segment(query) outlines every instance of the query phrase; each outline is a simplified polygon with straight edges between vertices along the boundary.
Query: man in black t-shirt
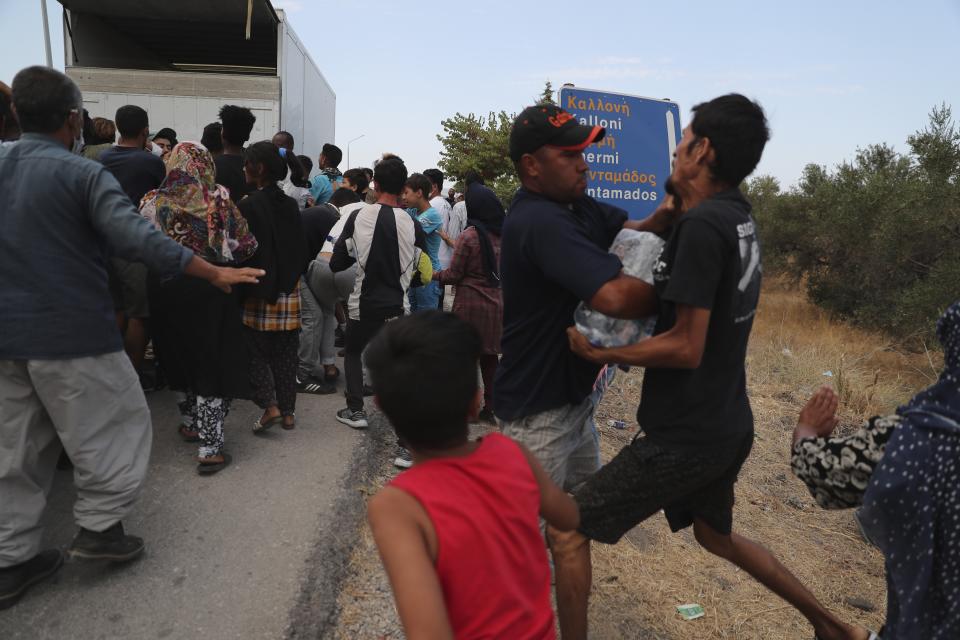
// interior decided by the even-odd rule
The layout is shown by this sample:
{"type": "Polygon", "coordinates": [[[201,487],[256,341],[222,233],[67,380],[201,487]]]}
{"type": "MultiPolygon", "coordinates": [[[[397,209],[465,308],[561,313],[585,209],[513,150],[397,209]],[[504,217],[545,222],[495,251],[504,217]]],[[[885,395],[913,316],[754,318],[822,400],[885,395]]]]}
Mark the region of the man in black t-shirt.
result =
{"type": "Polygon", "coordinates": [[[234,105],[224,105],[220,110],[219,115],[222,126],[221,134],[223,143],[223,152],[214,158],[217,184],[223,185],[229,190],[231,199],[234,203],[238,202],[253,189],[246,181],[243,170],[243,158],[244,144],[248,141],[256,119],[250,109],[234,105]]]}
{"type": "Polygon", "coordinates": [[[593,421],[594,406],[590,396],[601,367],[570,352],[565,330],[574,323],[574,310],[582,300],[603,314],[624,318],[640,318],[655,313],[654,289],[642,280],[625,275],[619,259],[608,250],[618,232],[625,227],[656,231],[655,225],[663,226],[663,211],[644,222],[628,221],[625,211],[586,196],[587,179],[583,150],[604,136],[604,129],[579,124],[573,116],[552,104],[526,108],[513,122],[509,149],[523,187],[516,192],[503,228],[500,261],[503,303],[502,357],[494,382],[494,410],[504,434],[528,447],[558,485],[570,491],[599,469],[599,448],[593,421]]]}
{"type": "MultiPolygon", "coordinates": [[[[146,193],[160,186],[166,175],[164,161],[144,149],[149,135],[148,113],[139,106],[126,105],[119,108],[115,115],[115,123],[120,135],[119,143],[101,152],[99,160],[115,177],[135,208],[139,209],[141,200],[146,193]]],[[[135,369],[139,372],[142,367],[149,338],[148,331],[149,308],[147,290],[147,269],[144,264],[113,257],[108,269],[116,310],[123,313],[124,348],[135,369]]]]}
{"type": "Polygon", "coordinates": [[[695,537],[705,549],[739,566],[802,612],[814,627],[818,638],[863,638],[864,632],[839,621],[763,547],[732,532],[733,487],[740,469],[750,451],[753,438],[753,418],[747,394],[744,363],[749,335],[759,299],[761,278],[760,249],[750,206],[737,187],[757,166],[769,134],[762,107],[739,94],[731,94],[694,107],[694,117],[676,150],[674,170],[668,185],[682,209],[654,271],[659,318],[653,338],[620,348],[595,348],[572,327],[568,332],[571,349],[588,362],[646,366],[638,420],[646,437],[637,438],[575,492],[581,515],[579,533],[562,538],[556,564],[560,619],[575,630],[569,637],[585,637],[590,564],[586,538],[612,544],[633,527],[662,509],[673,532],[693,525],[695,537]]]}

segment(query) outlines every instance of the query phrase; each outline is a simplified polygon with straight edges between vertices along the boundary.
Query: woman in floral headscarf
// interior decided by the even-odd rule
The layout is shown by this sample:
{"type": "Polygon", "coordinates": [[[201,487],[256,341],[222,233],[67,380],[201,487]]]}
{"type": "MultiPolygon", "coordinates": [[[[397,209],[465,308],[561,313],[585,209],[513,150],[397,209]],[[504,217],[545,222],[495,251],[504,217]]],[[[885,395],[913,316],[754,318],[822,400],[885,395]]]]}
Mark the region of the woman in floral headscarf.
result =
{"type": "Polygon", "coordinates": [[[919,393],[889,416],[871,418],[863,428],[848,437],[830,437],[836,423],[837,396],[828,388],[820,389],[804,407],[795,433],[792,461],[794,473],[807,484],[816,501],[826,509],[862,506],[857,517],[866,536],[881,549],[885,558],[888,593],[887,620],[881,635],[884,640],[944,640],[960,638],[960,302],[955,303],[942,315],[936,331],[944,350],[944,370],[935,384],[919,393]]]}
{"type": "MultiPolygon", "coordinates": [[[[232,398],[249,397],[248,376],[249,359],[243,335],[240,301],[236,290],[228,294],[199,279],[183,276],[165,281],[151,280],[149,290],[153,338],[161,369],[171,387],[185,394],[179,405],[182,422],[178,432],[185,441],[200,443],[197,472],[211,475],[228,465],[231,457],[223,451],[223,426],[232,398]]],[[[228,190],[214,182],[215,171],[212,156],[199,144],[184,142],[175,146],[166,159],[168,175],[159,188],[146,194],[141,202],[141,213],[156,224],[167,235],[209,262],[234,266],[247,260],[256,252],[257,243],[244,218],[231,200],[228,190]]]]}

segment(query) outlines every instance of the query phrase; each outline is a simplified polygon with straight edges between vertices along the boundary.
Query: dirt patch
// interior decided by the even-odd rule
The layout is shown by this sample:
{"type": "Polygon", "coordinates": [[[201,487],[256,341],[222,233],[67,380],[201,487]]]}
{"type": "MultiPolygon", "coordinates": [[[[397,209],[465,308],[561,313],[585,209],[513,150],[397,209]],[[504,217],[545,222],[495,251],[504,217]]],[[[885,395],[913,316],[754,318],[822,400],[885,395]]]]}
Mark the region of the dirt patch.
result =
{"type": "MultiPolygon", "coordinates": [[[[748,353],[748,387],[755,416],[756,442],[737,484],[734,530],[767,546],[822,602],[844,620],[878,630],[882,623],[886,598],[882,555],[861,539],[851,511],[830,512],[820,509],[789,470],[789,444],[799,408],[819,385],[829,382],[842,395],[842,429],[850,430],[871,415],[889,412],[935,378],[942,360],[939,354],[909,353],[887,339],[833,322],[798,293],[775,282],[766,285],[748,353]]],[[[757,639],[808,640],[814,633],[802,616],[743,572],[700,549],[689,530],[673,535],[659,514],[638,525],[618,545],[593,545],[594,583],[591,597],[590,620],[592,638],[636,638],[656,640],[757,639]],[[689,623],[677,616],[675,606],[690,603],[702,604],[707,615],[689,623]]],[[[335,638],[403,638],[390,591],[369,532],[364,526],[350,562],[349,574],[338,601],[340,616],[335,638]]],[[[604,398],[597,415],[604,461],[610,459],[638,430],[635,419],[642,381],[641,370],[620,374],[604,398]],[[610,420],[625,420],[625,430],[607,426],[610,420]]],[[[392,477],[392,468],[384,467],[375,485],[392,477]]]]}

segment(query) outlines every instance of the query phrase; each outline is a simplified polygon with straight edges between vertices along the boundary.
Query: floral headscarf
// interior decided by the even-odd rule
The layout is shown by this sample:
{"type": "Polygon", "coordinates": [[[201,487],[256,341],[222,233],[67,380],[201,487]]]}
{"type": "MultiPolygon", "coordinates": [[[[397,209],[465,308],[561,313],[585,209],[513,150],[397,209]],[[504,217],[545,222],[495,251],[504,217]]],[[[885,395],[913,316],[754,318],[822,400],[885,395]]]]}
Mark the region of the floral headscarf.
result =
{"type": "Polygon", "coordinates": [[[151,221],[168,236],[206,260],[217,263],[238,263],[249,259],[257,250],[257,240],[250,231],[247,222],[230,198],[229,191],[214,181],[215,170],[212,155],[201,146],[190,141],[177,144],[166,159],[167,176],[158,189],[148,192],[141,201],[140,210],[142,215],[151,221]]]}

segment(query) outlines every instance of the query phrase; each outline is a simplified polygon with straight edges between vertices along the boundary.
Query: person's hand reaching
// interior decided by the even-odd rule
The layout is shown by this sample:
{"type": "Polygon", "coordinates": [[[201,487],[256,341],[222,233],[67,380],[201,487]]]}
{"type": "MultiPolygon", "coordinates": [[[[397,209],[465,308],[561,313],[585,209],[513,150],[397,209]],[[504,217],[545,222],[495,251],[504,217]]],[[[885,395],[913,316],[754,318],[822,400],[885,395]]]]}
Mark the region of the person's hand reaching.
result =
{"type": "Polygon", "coordinates": [[[591,361],[597,362],[596,357],[595,349],[583,334],[580,333],[574,325],[567,328],[567,334],[570,348],[572,352],[584,359],[591,361]]]}
{"type": "Polygon", "coordinates": [[[251,284],[259,283],[259,278],[267,273],[261,269],[247,268],[215,267],[217,270],[216,276],[209,282],[229,294],[233,285],[250,283],[251,284]]]}
{"type": "Polygon", "coordinates": [[[828,386],[822,386],[807,402],[800,412],[797,425],[794,432],[794,443],[802,438],[827,437],[832,434],[839,422],[836,414],[839,402],[837,394],[828,386]]]}

